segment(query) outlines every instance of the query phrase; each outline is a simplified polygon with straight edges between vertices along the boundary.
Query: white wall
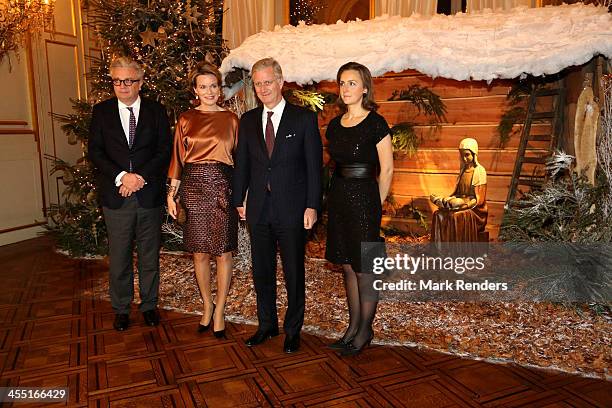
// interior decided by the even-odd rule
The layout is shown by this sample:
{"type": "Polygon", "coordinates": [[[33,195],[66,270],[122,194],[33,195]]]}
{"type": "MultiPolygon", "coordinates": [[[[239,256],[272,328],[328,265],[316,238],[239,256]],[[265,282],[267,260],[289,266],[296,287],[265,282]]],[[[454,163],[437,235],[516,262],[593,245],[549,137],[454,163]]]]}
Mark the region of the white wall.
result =
{"type": "Polygon", "coordinates": [[[11,54],[11,68],[6,58],[0,65],[0,185],[2,189],[2,198],[0,202],[0,246],[37,236],[46,220],[46,208],[52,203],[61,202],[62,183],[60,174],[50,175],[51,162],[45,159],[45,155],[54,155],[73,164],[82,154],[80,146],[68,144],[59,124],[51,120],[50,113],[72,113],[69,98],[86,97],[85,66],[85,55],[89,50],[90,39],[86,39],[81,25],[83,17],[80,0],[56,0],[54,25],[20,51],[18,59],[11,54]]]}

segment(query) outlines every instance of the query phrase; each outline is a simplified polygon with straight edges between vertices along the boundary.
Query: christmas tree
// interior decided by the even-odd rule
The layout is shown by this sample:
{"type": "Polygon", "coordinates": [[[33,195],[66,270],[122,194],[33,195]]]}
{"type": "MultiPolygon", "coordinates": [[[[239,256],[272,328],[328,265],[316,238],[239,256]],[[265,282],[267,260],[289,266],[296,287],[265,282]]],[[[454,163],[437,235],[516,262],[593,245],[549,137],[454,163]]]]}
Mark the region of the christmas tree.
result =
{"type": "Polygon", "coordinates": [[[206,60],[218,65],[226,52],[221,37],[222,0],[89,0],[88,5],[88,27],[96,33],[102,50],[100,58],[94,59],[88,79],[91,85],[89,100],[73,100],[74,113],[67,115],[54,115],[55,119],[63,123],[62,127],[71,144],[81,143],[84,155],[74,166],[54,157],[49,157],[54,163],[53,171],[63,172],[65,204],[51,206],[49,213],[52,222],[49,228],[50,234],[55,237],[58,247],[73,256],[105,254],[107,246],[106,230],[96,192],[92,167],[87,157],[87,142],[92,109],[94,104],[113,95],[111,79],[108,75],[108,68],[111,60],[118,55],[130,56],[141,64],[145,71],[144,84],[140,95],[159,101],[166,106],[172,124],[179,114],[190,108],[192,96],[189,91],[188,72],[198,62],[206,60]]]}

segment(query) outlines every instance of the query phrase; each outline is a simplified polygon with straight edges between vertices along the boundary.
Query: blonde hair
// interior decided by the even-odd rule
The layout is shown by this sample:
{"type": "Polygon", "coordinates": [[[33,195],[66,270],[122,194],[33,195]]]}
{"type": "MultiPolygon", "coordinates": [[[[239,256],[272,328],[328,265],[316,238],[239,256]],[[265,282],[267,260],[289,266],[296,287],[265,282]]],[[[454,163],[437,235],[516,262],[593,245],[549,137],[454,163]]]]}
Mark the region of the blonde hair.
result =
{"type": "Polygon", "coordinates": [[[112,74],[112,70],[116,68],[130,68],[136,71],[139,79],[142,79],[144,76],[144,71],[139,63],[134,60],[131,57],[125,56],[114,57],[109,67],[109,73],[112,74]]]}
{"type": "Polygon", "coordinates": [[[259,60],[252,67],[251,71],[251,75],[257,71],[259,71],[271,67],[273,68],[273,71],[276,77],[280,79],[283,78],[282,70],[280,64],[274,59],[270,57],[259,60]]]}

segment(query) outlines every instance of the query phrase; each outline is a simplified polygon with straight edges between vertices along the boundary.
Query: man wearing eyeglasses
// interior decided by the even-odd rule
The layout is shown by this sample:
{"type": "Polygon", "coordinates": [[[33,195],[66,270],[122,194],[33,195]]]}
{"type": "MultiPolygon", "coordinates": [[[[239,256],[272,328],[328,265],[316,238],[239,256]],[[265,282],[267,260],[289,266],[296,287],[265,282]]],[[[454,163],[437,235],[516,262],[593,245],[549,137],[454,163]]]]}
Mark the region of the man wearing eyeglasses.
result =
{"type": "Polygon", "coordinates": [[[159,251],[161,240],[161,227],[164,181],[170,158],[172,140],[170,128],[165,108],[157,102],[140,97],[139,93],[143,83],[144,72],[138,63],[127,57],[119,57],[111,62],[110,71],[115,97],[94,105],[88,144],[89,157],[96,169],[98,195],[102,206],[108,234],[110,267],[109,276],[111,304],[115,312],[114,329],[121,331],[128,329],[130,308],[134,295],[132,254],[135,242],[138,256],[139,291],[141,300],[140,307],[146,325],[155,326],[160,322],[157,307],[159,279],[159,251]]]}
{"type": "Polygon", "coordinates": [[[240,121],[238,144],[236,153],[233,192],[233,203],[242,219],[246,219],[250,231],[254,281],[257,299],[257,311],[259,326],[255,334],[245,341],[248,346],[255,346],[279,334],[276,304],[276,253],[279,246],[287,293],[288,306],[284,319],[283,327],[285,332],[284,351],[290,353],[297,351],[300,345],[300,332],[304,321],[305,301],[305,270],[304,261],[306,230],[311,229],[316,221],[321,199],[322,146],[316,113],[289,103],[282,96],[283,77],[280,65],[273,58],[266,58],[255,63],[252,68],[252,78],[256,93],[263,105],[243,114],[240,121]],[[248,189],[248,196],[246,210],[243,203],[248,189]]]}

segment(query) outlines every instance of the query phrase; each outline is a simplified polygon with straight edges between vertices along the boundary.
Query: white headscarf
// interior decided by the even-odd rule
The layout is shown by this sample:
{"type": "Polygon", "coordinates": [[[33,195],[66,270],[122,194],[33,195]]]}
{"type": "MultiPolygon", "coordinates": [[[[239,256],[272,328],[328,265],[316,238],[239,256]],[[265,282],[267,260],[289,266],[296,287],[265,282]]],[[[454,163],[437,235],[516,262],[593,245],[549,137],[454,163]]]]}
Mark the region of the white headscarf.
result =
{"type": "MultiPolygon", "coordinates": [[[[478,144],[476,140],[472,138],[465,138],[460,142],[459,149],[460,150],[465,149],[471,151],[474,157],[473,161],[475,166],[479,165],[477,158],[478,154],[478,144]]],[[[465,164],[462,160],[462,171],[465,164]]]]}

